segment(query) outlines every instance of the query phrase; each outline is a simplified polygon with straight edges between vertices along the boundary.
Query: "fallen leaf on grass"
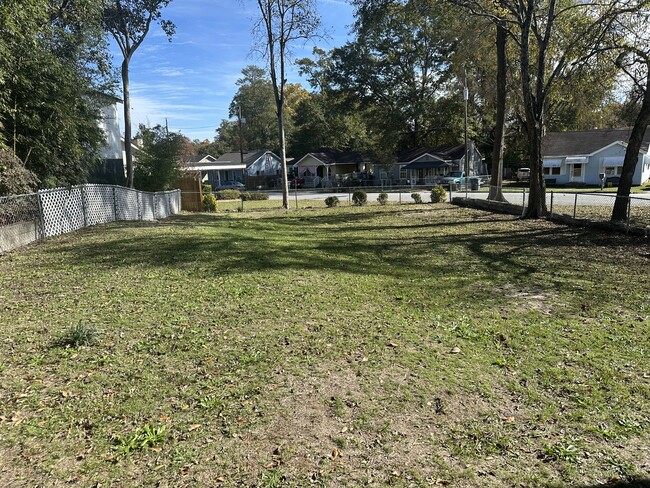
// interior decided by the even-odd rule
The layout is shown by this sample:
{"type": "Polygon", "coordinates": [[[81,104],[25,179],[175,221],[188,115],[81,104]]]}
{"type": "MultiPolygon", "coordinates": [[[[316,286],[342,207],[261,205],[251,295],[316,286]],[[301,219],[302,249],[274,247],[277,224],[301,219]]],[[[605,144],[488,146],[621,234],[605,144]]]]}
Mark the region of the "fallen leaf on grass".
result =
{"type": "Polygon", "coordinates": [[[189,430],[190,432],[196,430],[201,427],[201,424],[192,424],[189,428],[189,430]]]}
{"type": "Polygon", "coordinates": [[[461,350],[459,347],[455,347],[451,349],[450,353],[453,354],[458,354],[462,351],[461,350]]]}

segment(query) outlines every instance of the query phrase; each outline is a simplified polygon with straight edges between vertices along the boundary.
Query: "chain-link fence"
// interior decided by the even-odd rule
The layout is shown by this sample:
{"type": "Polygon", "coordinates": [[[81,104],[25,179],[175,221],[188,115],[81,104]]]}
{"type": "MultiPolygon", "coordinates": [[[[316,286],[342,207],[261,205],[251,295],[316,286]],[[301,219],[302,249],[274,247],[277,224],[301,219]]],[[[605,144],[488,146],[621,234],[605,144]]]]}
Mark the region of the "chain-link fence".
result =
{"type": "Polygon", "coordinates": [[[121,220],[152,220],[165,218],[180,212],[181,200],[180,190],[152,193],[117,186],[91,184],[41,191],[35,194],[6,197],[0,198],[0,254],[33,242],[77,230],[84,227],[121,220]]]}
{"type": "Polygon", "coordinates": [[[0,197],[0,253],[22,246],[43,238],[42,215],[40,209],[40,202],[38,194],[30,194],[7,197],[0,197]]]}
{"type": "MultiPolygon", "coordinates": [[[[557,191],[546,191],[546,205],[550,216],[559,215],[602,222],[607,222],[611,220],[614,205],[617,197],[615,193],[605,192],[579,192],[557,191]]],[[[628,226],[645,228],[650,226],[650,195],[640,194],[633,194],[625,199],[627,207],[626,217],[623,223],[628,226]]],[[[522,206],[522,213],[528,205],[529,195],[528,189],[510,190],[504,189],[502,193],[507,203],[522,206]]],[[[468,198],[475,199],[488,199],[489,189],[477,192],[472,191],[468,193],[468,198]]],[[[455,196],[464,196],[466,192],[457,192],[455,196]]]]}

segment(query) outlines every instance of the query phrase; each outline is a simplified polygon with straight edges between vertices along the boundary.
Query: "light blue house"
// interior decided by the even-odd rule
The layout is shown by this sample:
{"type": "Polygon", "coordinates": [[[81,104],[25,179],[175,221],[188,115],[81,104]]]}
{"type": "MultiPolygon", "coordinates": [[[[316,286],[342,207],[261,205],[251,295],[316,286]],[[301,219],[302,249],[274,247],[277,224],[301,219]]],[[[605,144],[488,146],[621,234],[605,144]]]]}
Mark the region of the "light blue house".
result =
{"type": "MultiPolygon", "coordinates": [[[[542,143],[543,163],[543,173],[547,184],[572,185],[601,185],[600,175],[605,174],[605,184],[617,185],[621,172],[631,128],[622,129],[599,129],[587,131],[561,132],[551,132],[546,135],[542,143]]],[[[633,179],[633,185],[640,185],[650,179],[650,129],[645,134],[633,179]]]]}

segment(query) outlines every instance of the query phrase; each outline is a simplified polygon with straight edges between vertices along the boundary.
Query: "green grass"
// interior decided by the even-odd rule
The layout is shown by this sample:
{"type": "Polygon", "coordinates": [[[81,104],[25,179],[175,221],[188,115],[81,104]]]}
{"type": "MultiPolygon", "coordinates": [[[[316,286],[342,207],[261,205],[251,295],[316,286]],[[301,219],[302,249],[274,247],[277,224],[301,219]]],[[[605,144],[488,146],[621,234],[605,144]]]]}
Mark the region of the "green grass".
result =
{"type": "Polygon", "coordinates": [[[610,480],[631,480],[648,473],[650,405],[650,282],[646,241],[438,204],[323,209],[182,215],[155,223],[120,223],[90,228],[0,257],[0,486],[56,486],[74,482],[80,486],[436,486],[589,486],[610,480]],[[102,331],[90,347],[52,347],[72,323],[102,331]]]}

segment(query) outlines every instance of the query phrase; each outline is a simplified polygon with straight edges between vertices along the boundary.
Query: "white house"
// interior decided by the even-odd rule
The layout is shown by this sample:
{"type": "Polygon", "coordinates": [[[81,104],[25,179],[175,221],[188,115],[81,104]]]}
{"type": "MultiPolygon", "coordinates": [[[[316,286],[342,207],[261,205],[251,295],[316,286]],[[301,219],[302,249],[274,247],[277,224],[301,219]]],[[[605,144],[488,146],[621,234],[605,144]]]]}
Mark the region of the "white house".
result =
{"type": "MultiPolygon", "coordinates": [[[[601,184],[600,174],[605,174],[605,184],[617,185],[621,172],[631,128],[620,129],[600,129],[585,131],[561,132],[551,132],[544,137],[542,146],[543,162],[543,173],[547,184],[574,184],[597,185],[601,184]]],[[[645,134],[638,157],[636,169],[633,178],[633,185],[640,185],[650,179],[650,129],[645,134]]]]}
{"type": "Polygon", "coordinates": [[[104,145],[100,150],[100,154],[102,161],[100,165],[91,173],[90,181],[96,183],[125,184],[126,178],[126,171],[124,147],[124,141],[121,135],[118,114],[118,104],[123,103],[120,99],[111,95],[100,93],[95,93],[100,106],[101,117],[98,123],[99,128],[103,131],[106,141],[104,145]]]}

